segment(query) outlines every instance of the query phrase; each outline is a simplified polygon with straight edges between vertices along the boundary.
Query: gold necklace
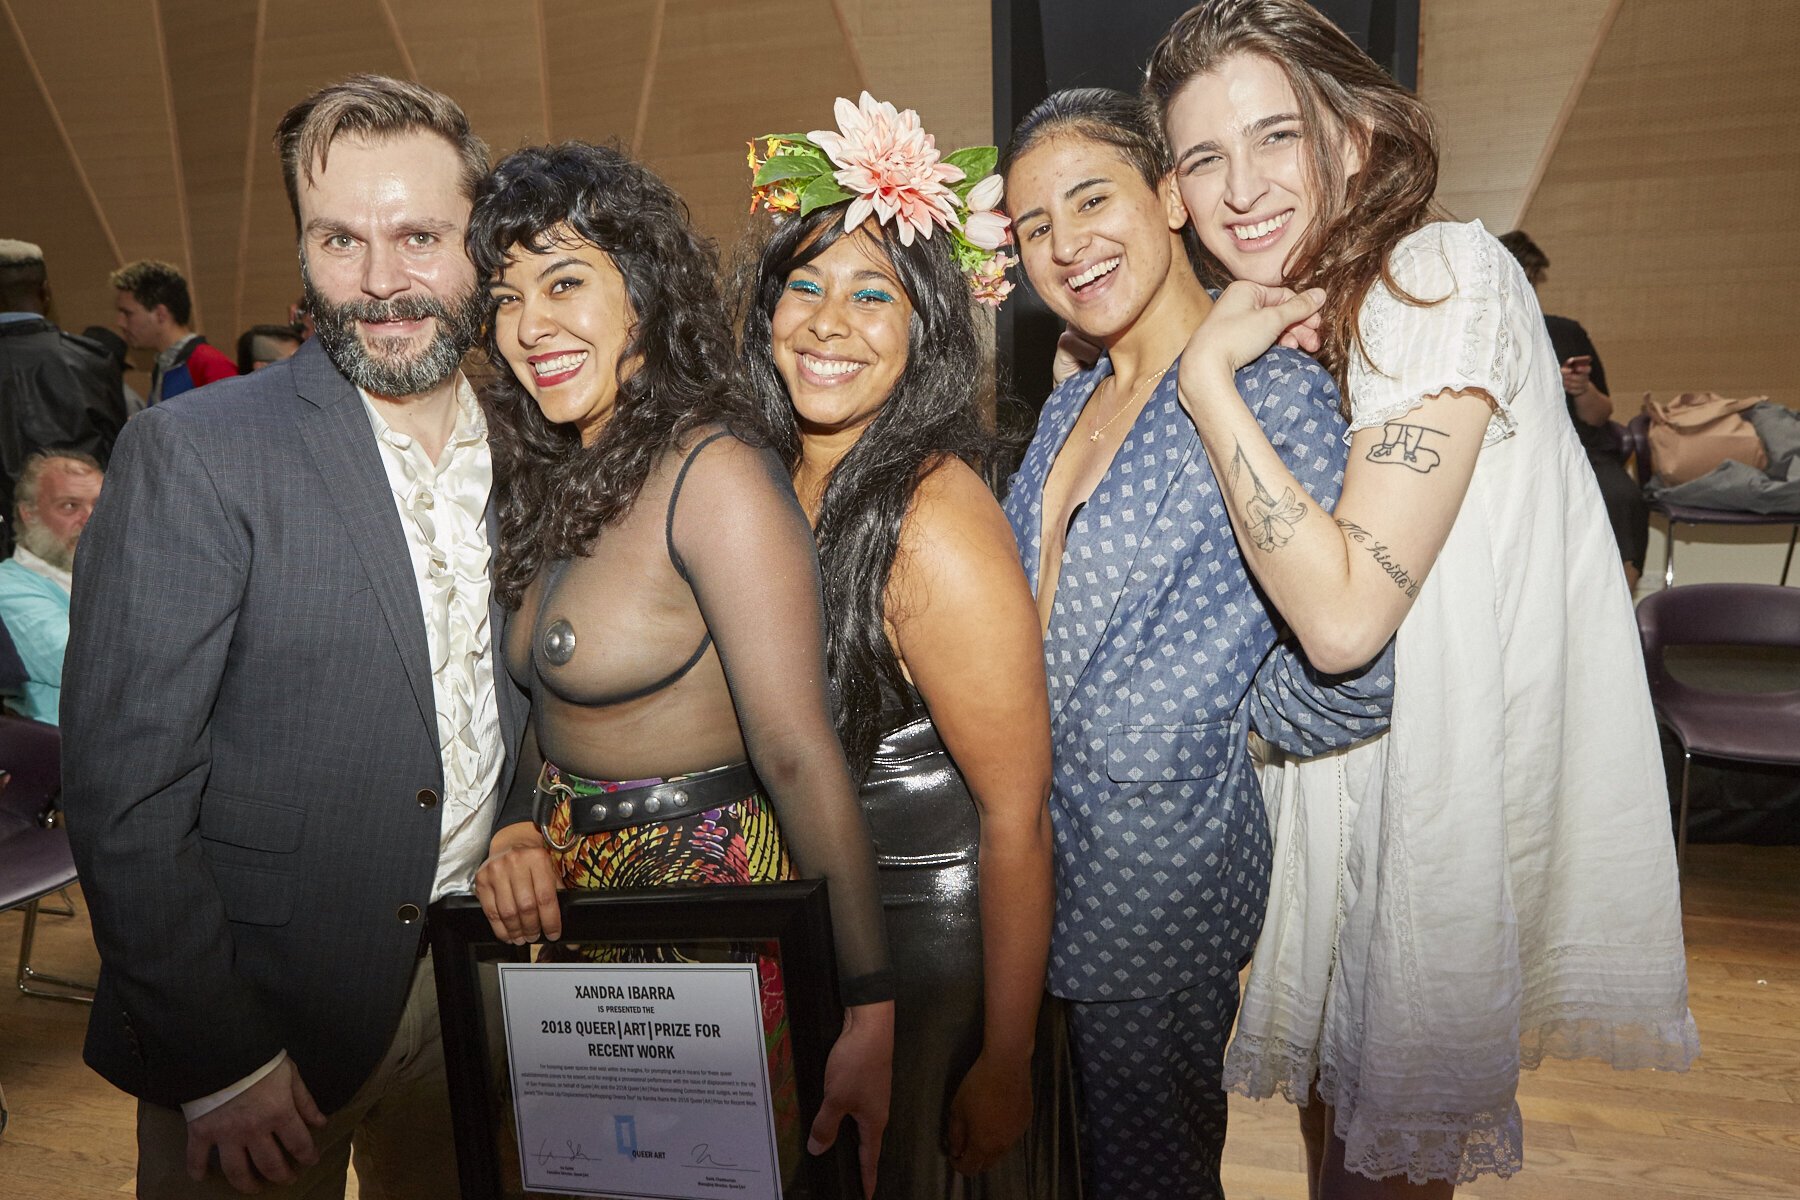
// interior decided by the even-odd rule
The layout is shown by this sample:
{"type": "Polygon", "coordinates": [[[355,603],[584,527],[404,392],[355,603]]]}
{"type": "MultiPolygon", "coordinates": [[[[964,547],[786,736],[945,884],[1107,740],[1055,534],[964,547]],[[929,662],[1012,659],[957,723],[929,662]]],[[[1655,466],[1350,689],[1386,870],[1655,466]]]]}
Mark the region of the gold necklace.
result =
{"type": "Polygon", "coordinates": [[[1161,379],[1173,365],[1174,359],[1149,380],[1139,385],[1125,404],[1115,411],[1112,417],[1090,433],[1089,438],[1090,442],[1097,442],[1106,429],[1112,424],[1126,411],[1133,406],[1147,386],[1153,385],[1161,379]]]}

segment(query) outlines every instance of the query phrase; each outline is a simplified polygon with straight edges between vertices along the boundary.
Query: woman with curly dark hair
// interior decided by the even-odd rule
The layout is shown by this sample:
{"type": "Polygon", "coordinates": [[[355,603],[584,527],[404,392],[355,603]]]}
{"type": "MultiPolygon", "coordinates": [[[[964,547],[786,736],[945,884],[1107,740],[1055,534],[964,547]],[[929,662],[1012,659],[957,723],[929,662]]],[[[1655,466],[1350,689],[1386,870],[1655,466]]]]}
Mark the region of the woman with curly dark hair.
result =
{"type": "MultiPolygon", "coordinates": [[[[488,396],[501,531],[495,590],[513,616],[502,638],[508,669],[534,700],[520,778],[538,780],[508,798],[476,888],[496,933],[518,943],[561,936],[555,888],[754,883],[808,875],[827,878],[847,1019],[827,1064],[825,1102],[811,1129],[815,1153],[831,1143],[845,1114],[858,1121],[865,1187],[872,1189],[890,1085],[893,1003],[869,834],[831,721],[817,565],[806,521],[750,409],[733,391],[733,364],[712,249],[692,231],[680,197],[648,170],[614,149],[572,143],[518,151],[501,162],[477,194],[467,245],[493,299],[488,352],[503,375],[488,396]]],[[[763,965],[777,1123],[798,1131],[771,972],[763,965]]]]}
{"type": "MultiPolygon", "coordinates": [[[[1059,1032],[1040,1012],[1051,913],[1048,702],[1037,618],[1008,525],[979,472],[993,445],[982,415],[982,365],[965,263],[990,297],[998,277],[992,252],[974,244],[998,183],[979,189],[973,171],[934,182],[935,149],[919,152],[915,176],[894,190],[902,210],[861,214],[852,193],[777,224],[744,284],[741,362],[817,538],[825,587],[829,674],[839,702],[837,724],[873,826],[897,979],[896,1038],[907,1064],[897,1077],[877,1194],[890,1197],[1054,1197],[1065,1184],[1048,1134],[1069,1107],[1054,1091],[1059,1032]],[[911,197],[937,198],[958,217],[911,223],[903,214],[911,197]]],[[[773,171],[810,169],[829,188],[832,171],[858,161],[853,141],[866,121],[906,135],[918,118],[864,96],[861,108],[839,101],[841,132],[777,142],[773,171]]],[[[766,198],[779,209],[801,183],[788,174],[781,194],[766,198]]]]}

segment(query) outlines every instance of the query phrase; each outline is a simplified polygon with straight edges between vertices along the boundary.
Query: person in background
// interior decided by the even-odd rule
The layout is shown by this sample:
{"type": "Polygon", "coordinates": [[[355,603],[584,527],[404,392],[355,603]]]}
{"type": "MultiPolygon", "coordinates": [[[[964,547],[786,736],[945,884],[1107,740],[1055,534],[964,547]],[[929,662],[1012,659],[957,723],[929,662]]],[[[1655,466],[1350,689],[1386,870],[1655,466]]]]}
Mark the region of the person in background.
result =
{"type": "Polygon", "coordinates": [[[292,326],[266,324],[253,326],[240,335],[236,345],[237,374],[244,375],[290,358],[305,341],[292,326]]]}
{"type": "MultiPolygon", "coordinates": [[[[43,251],[35,244],[0,238],[0,495],[10,496],[27,458],[37,450],[60,449],[82,452],[104,465],[127,416],[119,367],[101,346],[63,331],[47,318],[52,298],[43,251]]],[[[0,552],[10,552],[13,532],[7,527],[0,528],[0,552]]]]}
{"type": "Polygon", "coordinates": [[[38,451],[27,460],[15,487],[13,509],[17,543],[11,557],[0,563],[0,613],[28,675],[14,708],[26,717],[57,725],[64,655],[68,639],[71,580],[76,547],[102,487],[103,470],[91,456],[75,451],[38,451]]]}
{"type": "Polygon", "coordinates": [[[192,303],[186,279],[174,265],[156,260],[140,260],[116,270],[108,278],[116,293],[117,328],[131,348],[150,351],[156,354],[147,406],[214,381],[239,374],[231,360],[191,329],[192,303]]]}
{"type": "Polygon", "coordinates": [[[306,298],[304,295],[292,302],[289,311],[289,325],[293,332],[297,334],[302,343],[313,338],[315,331],[315,322],[306,298]]]}
{"type": "Polygon", "coordinates": [[[121,386],[127,419],[144,408],[144,398],[122,376],[135,369],[129,358],[129,347],[115,329],[99,325],[91,325],[83,329],[81,336],[103,348],[107,355],[119,368],[122,378],[121,386]]]}
{"type": "MultiPolygon", "coordinates": [[[[1648,542],[1649,510],[1640,485],[1624,468],[1625,449],[1611,431],[1613,407],[1601,358],[1586,330],[1576,321],[1565,316],[1543,315],[1558,360],[1570,418],[1598,482],[1630,586],[1635,589],[1643,567],[1648,542]]],[[[1535,292],[1547,281],[1550,262],[1544,251],[1521,229],[1502,235],[1499,240],[1519,262],[1535,292]]]]}

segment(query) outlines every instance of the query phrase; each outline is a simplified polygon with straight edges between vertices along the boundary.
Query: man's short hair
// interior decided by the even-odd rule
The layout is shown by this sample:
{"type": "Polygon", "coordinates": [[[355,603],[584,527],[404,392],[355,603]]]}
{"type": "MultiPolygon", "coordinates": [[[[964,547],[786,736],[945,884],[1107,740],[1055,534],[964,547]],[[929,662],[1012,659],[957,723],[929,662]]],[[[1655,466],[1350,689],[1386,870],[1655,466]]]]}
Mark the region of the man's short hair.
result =
{"type": "Polygon", "coordinates": [[[472,200],[477,186],[488,170],[487,146],[473,131],[463,110],[448,96],[422,85],[375,74],[358,74],[313,93],[289,109],[280,121],[275,139],[288,198],[299,231],[299,183],[302,176],[311,183],[315,169],[324,169],[331,144],[342,135],[379,140],[413,132],[433,132],[448,142],[461,158],[461,185],[465,196],[472,200]]]}
{"type": "Polygon", "coordinates": [[[1515,230],[1504,234],[1498,239],[1519,262],[1529,282],[1536,286],[1550,267],[1550,260],[1538,245],[1523,230],[1515,230]]]}
{"type": "Polygon", "coordinates": [[[62,462],[103,475],[103,468],[94,457],[83,452],[69,449],[36,450],[27,457],[15,482],[13,497],[12,516],[16,528],[20,523],[20,510],[27,506],[36,507],[38,489],[42,474],[53,463],[62,462]]]}
{"type": "Polygon", "coordinates": [[[261,352],[269,341],[282,341],[298,347],[305,340],[292,326],[273,324],[254,325],[242,333],[237,341],[236,350],[238,372],[241,376],[250,374],[256,361],[270,361],[269,356],[261,352]]]}
{"type": "Polygon", "coordinates": [[[43,252],[38,245],[20,240],[0,239],[0,311],[22,311],[39,303],[47,280],[47,275],[43,252]]]}
{"type": "Polygon", "coordinates": [[[160,304],[166,306],[175,324],[188,326],[192,310],[191,299],[186,279],[174,265],[160,260],[141,260],[126,265],[111,273],[108,280],[113,288],[131,293],[138,303],[148,312],[160,304]]]}

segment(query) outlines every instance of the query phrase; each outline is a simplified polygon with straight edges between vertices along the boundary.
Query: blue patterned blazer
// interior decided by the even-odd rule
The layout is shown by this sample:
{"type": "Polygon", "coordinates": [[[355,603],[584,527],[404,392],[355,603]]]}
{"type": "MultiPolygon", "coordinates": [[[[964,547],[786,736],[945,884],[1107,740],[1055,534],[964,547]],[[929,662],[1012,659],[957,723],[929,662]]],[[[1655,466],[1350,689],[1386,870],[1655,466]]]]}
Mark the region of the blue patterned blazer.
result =
{"type": "MultiPolygon", "coordinates": [[[[1071,522],[1045,643],[1055,762],[1051,808],[1058,858],[1058,890],[1049,975],[1050,991],[1073,999],[1113,1001],[1162,995],[1234,972],[1253,947],[1266,905],[1271,853],[1269,825],[1247,750],[1249,727],[1293,752],[1313,755],[1384,730],[1392,690],[1389,654],[1354,677],[1326,679],[1312,673],[1291,643],[1277,646],[1277,629],[1242,560],[1209,460],[1177,394],[1178,370],[1170,370],[1133,425],[1106,474],[1071,522]]],[[[1336,386],[1317,362],[1279,347],[1237,374],[1238,387],[1284,462],[1313,497],[1330,509],[1340,491],[1347,451],[1336,386]]],[[[1112,371],[1107,359],[1069,379],[1051,395],[1004,505],[1034,591],[1038,587],[1043,488],[1051,467],[1090,394],[1112,371]]]]}

